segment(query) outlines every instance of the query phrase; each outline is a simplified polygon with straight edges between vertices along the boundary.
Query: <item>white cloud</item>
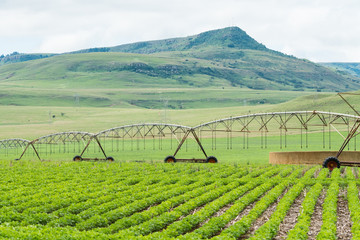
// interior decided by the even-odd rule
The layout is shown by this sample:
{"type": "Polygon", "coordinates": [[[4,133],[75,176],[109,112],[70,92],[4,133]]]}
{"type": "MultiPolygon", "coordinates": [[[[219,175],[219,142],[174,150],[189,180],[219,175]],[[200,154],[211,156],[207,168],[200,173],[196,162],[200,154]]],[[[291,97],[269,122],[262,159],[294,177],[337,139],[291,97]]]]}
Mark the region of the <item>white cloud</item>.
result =
{"type": "Polygon", "coordinates": [[[131,42],[187,36],[199,33],[203,31],[230,26],[238,26],[258,41],[270,48],[300,57],[316,61],[360,61],[360,56],[357,51],[360,47],[360,31],[357,26],[360,22],[360,16],[357,12],[360,8],[360,3],[356,0],[245,0],[200,0],[196,1],[184,0],[175,0],[171,1],[159,0],[148,1],[144,0],[54,0],[50,1],[42,0],[0,0],[0,22],[5,23],[0,25],[0,53],[9,53],[13,51],[30,52],[64,52],[92,47],[107,46],[112,46],[131,42]]]}

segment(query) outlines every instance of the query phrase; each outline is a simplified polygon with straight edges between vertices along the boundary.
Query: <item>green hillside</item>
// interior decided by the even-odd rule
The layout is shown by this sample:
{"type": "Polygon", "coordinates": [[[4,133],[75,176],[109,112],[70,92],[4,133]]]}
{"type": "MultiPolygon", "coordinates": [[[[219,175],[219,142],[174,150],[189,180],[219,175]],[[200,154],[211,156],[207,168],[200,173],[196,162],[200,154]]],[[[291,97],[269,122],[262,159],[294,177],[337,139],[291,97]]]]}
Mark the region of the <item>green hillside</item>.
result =
{"type": "Polygon", "coordinates": [[[7,55],[0,55],[0,65],[8,64],[12,63],[21,62],[39,59],[51,57],[57,55],[55,54],[40,54],[42,53],[36,54],[27,54],[15,52],[12,53],[7,55]]]}
{"type": "Polygon", "coordinates": [[[261,104],[276,104],[316,92],[350,91],[360,89],[360,81],[356,76],[344,75],[306,60],[298,59],[269,49],[257,42],[236,26],[212,31],[189,37],[123,45],[110,48],[89,49],[70,54],[50,55],[45,58],[20,62],[8,64],[0,66],[0,104],[4,105],[108,107],[121,107],[161,108],[177,109],[242,106],[261,104]]]}
{"type": "Polygon", "coordinates": [[[143,42],[136,43],[132,44],[128,44],[112,47],[108,49],[111,52],[120,52],[143,53],[147,54],[152,53],[166,51],[183,51],[199,49],[206,48],[210,46],[225,47],[239,49],[251,49],[255,50],[270,51],[264,45],[260,44],[248,35],[244,31],[237,27],[229,27],[222,29],[209,31],[201,33],[197,35],[181,38],[177,38],[162,40],[143,42]]]}
{"type": "Polygon", "coordinates": [[[360,63],[352,62],[335,62],[331,63],[319,63],[319,64],[329,68],[333,69],[339,73],[342,74],[350,74],[357,77],[360,77],[360,63]]]}

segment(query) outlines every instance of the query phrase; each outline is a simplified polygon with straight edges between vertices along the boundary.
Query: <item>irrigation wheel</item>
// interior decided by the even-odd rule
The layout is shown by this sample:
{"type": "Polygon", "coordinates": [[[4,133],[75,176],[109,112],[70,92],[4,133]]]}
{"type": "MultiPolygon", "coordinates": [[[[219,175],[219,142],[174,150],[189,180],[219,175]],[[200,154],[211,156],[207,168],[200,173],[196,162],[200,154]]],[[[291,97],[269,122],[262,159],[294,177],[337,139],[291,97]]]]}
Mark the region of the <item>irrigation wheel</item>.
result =
{"type": "Polygon", "coordinates": [[[336,168],[340,168],[340,164],[339,160],[335,157],[328,157],[323,163],[323,167],[326,168],[327,168],[331,171],[336,168]]]}
{"type": "Polygon", "coordinates": [[[175,163],[176,161],[175,157],[173,156],[167,156],[164,160],[165,163],[175,163]]]}
{"type": "Polygon", "coordinates": [[[78,155],[76,155],[73,159],[73,161],[82,161],[82,157],[78,155]]]}
{"type": "Polygon", "coordinates": [[[213,156],[209,156],[208,158],[207,156],[206,163],[217,163],[218,162],[217,158],[213,156]]]}

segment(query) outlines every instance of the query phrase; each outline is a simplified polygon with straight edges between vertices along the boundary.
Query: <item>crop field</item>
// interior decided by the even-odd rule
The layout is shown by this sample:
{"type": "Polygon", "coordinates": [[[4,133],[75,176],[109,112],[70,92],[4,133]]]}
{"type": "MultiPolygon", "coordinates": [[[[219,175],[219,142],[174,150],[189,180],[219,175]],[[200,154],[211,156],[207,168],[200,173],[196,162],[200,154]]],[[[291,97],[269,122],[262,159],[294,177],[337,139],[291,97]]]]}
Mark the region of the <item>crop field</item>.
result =
{"type": "Polygon", "coordinates": [[[360,214],[359,203],[358,172],[356,168],[342,167],[331,172],[318,166],[311,166],[224,164],[198,164],[130,163],[60,162],[2,161],[0,171],[0,238],[5,239],[211,239],[359,239],[360,234],[359,218],[360,214]]]}

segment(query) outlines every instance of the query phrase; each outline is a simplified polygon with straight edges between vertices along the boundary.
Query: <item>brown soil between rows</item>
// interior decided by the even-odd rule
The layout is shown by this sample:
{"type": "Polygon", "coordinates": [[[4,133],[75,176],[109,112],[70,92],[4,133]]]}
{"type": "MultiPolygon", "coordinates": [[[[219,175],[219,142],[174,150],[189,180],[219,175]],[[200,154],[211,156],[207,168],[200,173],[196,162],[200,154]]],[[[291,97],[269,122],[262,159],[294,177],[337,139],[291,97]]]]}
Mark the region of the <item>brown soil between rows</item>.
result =
{"type": "Polygon", "coordinates": [[[339,194],[337,208],[337,239],[342,240],[340,239],[347,240],[352,238],[352,236],[351,229],[352,225],[350,217],[350,212],[348,207],[347,194],[347,190],[345,189],[340,189],[339,194]]]}
{"type": "Polygon", "coordinates": [[[314,178],[317,178],[321,170],[321,168],[320,168],[316,170],[314,174],[314,178]]]}
{"type": "Polygon", "coordinates": [[[357,168],[351,168],[355,177],[355,179],[358,179],[358,173],[357,168]]]}

